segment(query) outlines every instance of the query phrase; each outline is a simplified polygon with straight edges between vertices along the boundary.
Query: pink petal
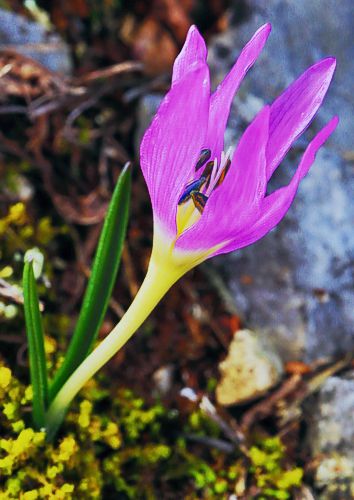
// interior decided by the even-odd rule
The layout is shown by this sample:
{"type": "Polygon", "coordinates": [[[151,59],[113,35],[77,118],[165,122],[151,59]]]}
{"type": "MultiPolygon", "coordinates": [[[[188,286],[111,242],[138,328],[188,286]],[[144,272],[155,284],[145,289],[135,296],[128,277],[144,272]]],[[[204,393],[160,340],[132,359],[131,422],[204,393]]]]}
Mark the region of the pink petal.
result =
{"type": "Polygon", "coordinates": [[[300,182],[307,173],[314,162],[317,152],[335,129],[338,123],[338,117],[334,117],[314,138],[310,143],[304,153],[299,166],[289,185],[279,189],[268,196],[264,198],[259,210],[258,216],[253,223],[248,227],[244,227],[242,231],[236,232],[230,242],[221,249],[217,251],[214,255],[225,253],[239,249],[254,243],[265,235],[279,223],[285,215],[290,207],[295,196],[300,182]]]}
{"type": "Polygon", "coordinates": [[[224,134],[232,102],[235,94],[239,88],[246,74],[258,57],[265,44],[271,30],[271,25],[268,23],[259,28],[252,38],[242,50],[236,62],[231,70],[212,95],[207,139],[204,146],[212,150],[212,158],[219,157],[224,145],[224,134]]]}
{"type": "Polygon", "coordinates": [[[189,29],[186,40],[181,51],[174,62],[172,80],[172,86],[185,75],[189,71],[192,64],[196,62],[206,63],[207,51],[204,39],[200,34],[196,26],[192,25],[189,29]]]}
{"type": "Polygon", "coordinates": [[[282,160],[294,141],[298,138],[310,123],[321,104],[327,91],[335,70],[336,62],[334,58],[326,58],[315,64],[306,71],[294,82],[275,100],[271,107],[270,126],[270,136],[267,151],[267,178],[269,179],[282,160]]]}
{"type": "Polygon", "coordinates": [[[201,218],[197,223],[179,237],[176,243],[176,248],[183,250],[206,250],[229,240],[235,230],[240,231],[249,224],[249,218],[258,208],[264,195],[266,183],[266,159],[265,154],[268,137],[270,107],[265,107],[249,126],[241,138],[233,159],[231,167],[223,182],[211,195],[207,203],[201,218]]]}
{"type": "Polygon", "coordinates": [[[229,174],[220,188],[220,194],[223,198],[225,203],[230,203],[246,207],[252,204],[257,204],[264,196],[266,189],[267,182],[266,177],[266,158],[265,153],[269,135],[270,106],[265,106],[248,127],[242,136],[233,157],[232,164],[229,174]]]}
{"type": "Polygon", "coordinates": [[[205,139],[208,120],[210,93],[209,71],[206,64],[198,63],[190,66],[189,70],[171,89],[165,97],[141,143],[140,156],[141,167],[146,181],[151,199],[154,217],[158,219],[170,235],[176,234],[176,214],[177,204],[185,185],[194,173],[194,167],[205,139]]]}

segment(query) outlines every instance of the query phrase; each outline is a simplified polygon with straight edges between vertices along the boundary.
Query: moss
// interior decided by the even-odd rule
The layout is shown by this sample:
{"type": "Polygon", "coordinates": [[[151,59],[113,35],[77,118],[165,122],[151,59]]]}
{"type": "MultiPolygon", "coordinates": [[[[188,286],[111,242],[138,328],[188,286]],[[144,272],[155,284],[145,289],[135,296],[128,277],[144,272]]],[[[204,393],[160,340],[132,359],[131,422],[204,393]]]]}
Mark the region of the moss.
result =
{"type": "MultiPolygon", "coordinates": [[[[290,468],[284,465],[285,449],[279,438],[268,438],[256,441],[249,451],[249,464],[236,453],[227,455],[210,446],[193,444],[185,436],[222,438],[220,431],[200,410],[194,410],[183,420],[177,412],[168,410],[159,403],[147,406],[143,399],[127,389],[118,389],[112,394],[108,391],[109,383],[102,374],[87,384],[68,414],[64,425],[55,443],[51,444],[46,443],[44,433],[32,430],[30,421],[31,387],[21,384],[13,375],[10,369],[0,361],[0,477],[0,498],[9,499],[35,498],[42,499],[132,499],[139,498],[148,500],[160,498],[166,485],[173,491],[180,491],[183,498],[202,498],[227,500],[243,478],[247,478],[247,487],[257,487],[260,499],[286,499],[291,497],[292,489],[302,483],[302,469],[290,468]]],[[[48,340],[49,357],[53,364],[54,341],[48,340]]]]}
{"type": "Polygon", "coordinates": [[[20,383],[12,374],[10,369],[0,362],[0,407],[1,411],[0,430],[3,437],[0,441],[0,498],[16,499],[20,498],[77,499],[98,499],[104,497],[106,490],[121,494],[123,498],[136,498],[137,491],[148,490],[153,491],[153,485],[140,483],[144,471],[157,467],[171,456],[171,448],[167,443],[150,440],[152,434],[157,437],[163,420],[166,416],[166,411],[159,403],[148,408],[142,399],[135,397],[131,391],[121,390],[117,392],[116,397],[106,408],[107,390],[101,390],[93,380],[83,391],[83,396],[68,414],[66,425],[56,443],[50,444],[45,442],[44,432],[36,432],[31,428],[28,420],[21,419],[29,416],[27,409],[32,395],[31,390],[20,383]],[[148,442],[144,442],[146,433],[150,434],[148,442]],[[96,405],[105,407],[101,413],[96,405]],[[130,469],[130,476],[125,470],[130,469]]]}
{"type": "Polygon", "coordinates": [[[249,452],[249,456],[251,461],[251,471],[254,475],[257,487],[261,488],[262,494],[262,498],[287,499],[291,497],[291,490],[295,487],[302,486],[303,470],[298,467],[290,469],[285,468],[283,464],[285,457],[285,448],[278,437],[274,437],[261,440],[256,445],[252,446],[249,452]]]}
{"type": "MultiPolygon", "coordinates": [[[[55,225],[50,217],[36,218],[28,208],[27,203],[23,201],[10,204],[5,208],[0,216],[0,278],[6,282],[2,285],[9,288],[0,303],[0,317],[3,322],[5,331],[10,334],[23,326],[23,315],[21,303],[23,262],[26,252],[30,252],[34,258],[34,270],[36,279],[40,278],[37,284],[40,297],[45,295],[47,303],[54,299],[54,291],[51,286],[51,280],[54,275],[55,260],[49,258],[51,249],[56,243],[56,237],[68,234],[68,228],[65,224],[55,225]],[[41,273],[45,261],[45,274],[41,273]]],[[[3,189],[8,189],[10,184],[18,178],[18,174],[10,168],[10,174],[3,179],[3,189]]]]}
{"type": "Polygon", "coordinates": [[[9,207],[8,212],[4,217],[0,219],[0,235],[4,235],[8,229],[12,226],[19,227],[24,226],[28,221],[25,203],[19,202],[14,204],[9,207]]]}
{"type": "Polygon", "coordinates": [[[9,386],[11,379],[11,370],[5,366],[1,366],[0,369],[0,389],[5,389],[9,386]]]}

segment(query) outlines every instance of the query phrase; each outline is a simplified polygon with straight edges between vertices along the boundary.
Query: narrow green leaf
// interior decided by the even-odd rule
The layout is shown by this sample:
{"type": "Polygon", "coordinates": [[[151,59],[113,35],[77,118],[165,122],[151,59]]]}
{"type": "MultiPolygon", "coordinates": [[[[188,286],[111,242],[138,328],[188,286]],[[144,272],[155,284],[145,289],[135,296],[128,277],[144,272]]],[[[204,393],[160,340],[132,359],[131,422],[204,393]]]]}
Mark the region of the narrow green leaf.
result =
{"type": "Polygon", "coordinates": [[[91,274],[84,297],[77,324],[62,365],[55,376],[49,390],[49,397],[51,402],[68,378],[89,353],[97,336],[105,315],[116,278],[120,262],[127,227],[129,212],[131,181],[131,170],[128,163],[119,176],[107,213],[98,244],[91,274]]]}
{"type": "Polygon", "coordinates": [[[36,428],[40,428],[45,426],[45,413],[48,400],[48,383],[44,343],[44,335],[38,297],[32,261],[28,261],[24,263],[23,280],[24,307],[26,330],[28,342],[30,371],[30,375],[33,393],[33,422],[36,428]]]}

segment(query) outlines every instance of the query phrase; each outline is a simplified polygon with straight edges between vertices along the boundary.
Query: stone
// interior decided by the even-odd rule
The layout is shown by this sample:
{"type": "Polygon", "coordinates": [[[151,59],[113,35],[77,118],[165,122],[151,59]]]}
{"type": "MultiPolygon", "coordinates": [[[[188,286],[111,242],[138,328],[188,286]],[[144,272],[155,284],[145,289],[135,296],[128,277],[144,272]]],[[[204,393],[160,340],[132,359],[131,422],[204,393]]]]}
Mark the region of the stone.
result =
{"type": "Polygon", "coordinates": [[[221,374],[221,378],[216,389],[216,398],[219,404],[226,406],[245,403],[260,396],[265,393],[279,382],[283,369],[281,361],[279,358],[264,341],[259,335],[249,330],[241,330],[236,332],[232,341],[226,359],[220,363],[219,367],[221,374]]]}
{"type": "Polygon", "coordinates": [[[158,396],[166,396],[170,391],[172,386],[174,369],[172,364],[162,366],[156,370],[153,374],[152,378],[155,385],[155,391],[158,396]]]}
{"type": "Polygon", "coordinates": [[[354,459],[354,370],[350,374],[345,377],[335,376],[329,377],[322,386],[317,396],[316,409],[311,403],[311,420],[312,418],[311,430],[309,434],[310,438],[311,447],[314,454],[333,452],[341,452],[349,455],[354,459]]]}
{"type": "Polygon", "coordinates": [[[307,361],[344,353],[354,348],[354,312],[353,265],[354,234],[352,223],[354,216],[354,181],[352,173],[352,136],[350,129],[354,99],[350,91],[354,66],[354,49],[350,42],[354,28],[354,3],[350,0],[343,0],[340,10],[334,0],[289,0],[285,2],[281,0],[249,0],[249,17],[241,23],[233,24],[233,9],[237,10],[236,0],[230,10],[231,26],[223,33],[215,37],[209,46],[209,62],[214,83],[218,83],[229,70],[243,46],[261,24],[272,21],[273,30],[261,56],[247,76],[234,102],[225,136],[225,148],[236,144],[241,133],[263,104],[270,102],[293,80],[311,64],[328,55],[335,55],[338,60],[337,72],[329,93],[308,132],[296,142],[295,146],[271,180],[270,190],[274,190],[289,181],[311,136],[334,114],[341,116],[338,129],[318,155],[315,164],[301,185],[296,198],[286,217],[275,230],[253,246],[213,260],[213,264],[230,288],[237,306],[247,325],[270,336],[283,359],[303,359],[307,361]]]}
{"type": "Polygon", "coordinates": [[[37,22],[31,21],[23,16],[0,9],[0,50],[7,49],[12,49],[21,54],[34,59],[50,70],[56,72],[63,74],[70,74],[72,66],[69,49],[68,47],[58,34],[48,30],[41,24],[37,22]]]}
{"type": "Polygon", "coordinates": [[[333,453],[324,458],[322,458],[316,472],[315,479],[316,487],[322,490],[319,499],[324,500],[350,499],[354,498],[354,463],[346,457],[333,453]]]}
{"type": "Polygon", "coordinates": [[[307,417],[309,427],[308,432],[308,442],[313,456],[318,465],[315,476],[315,485],[323,491],[320,498],[324,500],[339,498],[353,498],[354,492],[354,370],[346,376],[332,376],[326,380],[315,399],[308,404],[307,417]]]}

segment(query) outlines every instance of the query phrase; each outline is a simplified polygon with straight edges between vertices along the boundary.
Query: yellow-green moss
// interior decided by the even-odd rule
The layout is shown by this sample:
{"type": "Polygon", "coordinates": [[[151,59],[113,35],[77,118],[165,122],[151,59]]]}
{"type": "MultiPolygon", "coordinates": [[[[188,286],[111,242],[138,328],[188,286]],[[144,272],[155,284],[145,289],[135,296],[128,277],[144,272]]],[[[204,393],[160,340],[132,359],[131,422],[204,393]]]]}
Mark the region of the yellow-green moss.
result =
{"type": "Polygon", "coordinates": [[[285,449],[282,443],[278,437],[262,439],[256,445],[251,447],[249,454],[252,466],[251,471],[255,475],[256,484],[262,491],[262,496],[259,498],[272,498],[281,500],[291,498],[291,489],[302,485],[303,471],[299,466],[291,469],[284,468],[285,449]]]}
{"type": "Polygon", "coordinates": [[[9,499],[101,499],[106,489],[122,494],[121,498],[134,498],[141,486],[139,478],[145,469],[156,467],[169,458],[171,451],[169,446],[162,442],[152,442],[142,443],[142,433],[151,431],[156,434],[159,427],[158,419],[167,413],[160,404],[147,408],[142,399],[136,397],[129,391],[117,391],[117,397],[101,412],[94,408],[95,403],[100,403],[107,395],[107,391],[100,391],[95,382],[90,382],[83,392],[84,399],[78,402],[69,413],[63,430],[56,443],[50,444],[45,442],[44,432],[35,432],[29,425],[29,414],[26,410],[30,401],[31,391],[19,382],[12,374],[9,368],[0,363],[0,431],[2,438],[0,442],[0,498],[9,499]],[[134,470],[130,478],[126,480],[125,467],[134,463],[134,470]],[[23,420],[19,416],[26,417],[27,427],[23,420]]]}
{"type": "Polygon", "coordinates": [[[44,432],[34,432],[30,425],[31,388],[20,383],[0,360],[0,480],[0,499],[21,499],[84,500],[108,498],[153,500],[161,497],[161,488],[169,484],[173,492],[175,488],[187,490],[184,498],[227,499],[235,490],[235,486],[240,478],[247,477],[247,486],[258,487],[259,499],[289,499],[293,488],[300,485],[302,480],[302,469],[284,467],[284,446],[278,438],[267,438],[256,442],[249,450],[249,463],[237,453],[227,455],[208,445],[196,447],[186,436],[223,438],[218,427],[198,410],[192,411],[184,420],[176,413],[168,410],[158,403],[149,406],[140,398],[127,389],[118,389],[113,394],[108,391],[108,382],[103,375],[87,384],[68,414],[63,427],[54,444],[46,444],[44,432]]]}

